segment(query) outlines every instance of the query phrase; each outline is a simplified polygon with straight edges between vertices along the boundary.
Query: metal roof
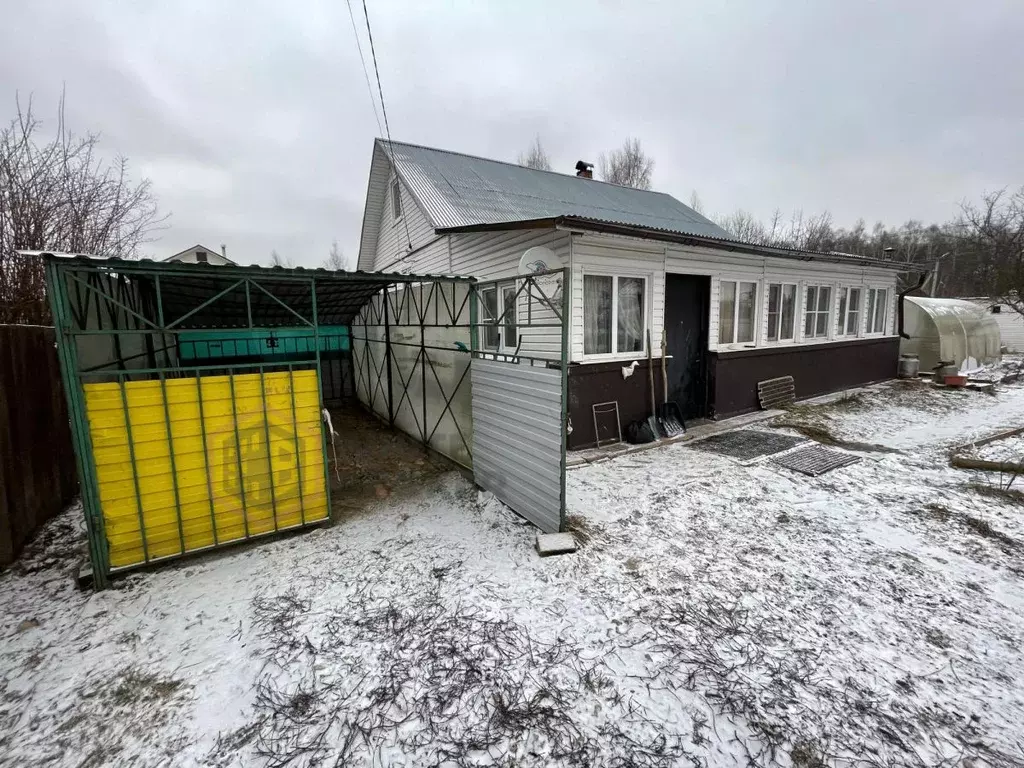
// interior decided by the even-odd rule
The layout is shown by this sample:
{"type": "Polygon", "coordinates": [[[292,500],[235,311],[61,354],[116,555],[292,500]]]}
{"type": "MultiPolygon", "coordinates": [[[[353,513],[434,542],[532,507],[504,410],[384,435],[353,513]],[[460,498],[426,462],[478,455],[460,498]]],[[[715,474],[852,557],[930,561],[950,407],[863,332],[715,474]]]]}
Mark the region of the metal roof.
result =
{"type": "Polygon", "coordinates": [[[686,234],[731,239],[729,233],[692,209],[665,193],[642,190],[556,172],[532,169],[505,162],[399,142],[388,142],[378,139],[378,143],[393,161],[400,178],[423,209],[436,230],[568,216],[603,220],[625,225],[652,228],[686,234]]]}
{"type": "Polygon", "coordinates": [[[249,311],[262,327],[296,326],[298,320],[292,310],[308,318],[313,314],[312,286],[316,284],[316,308],[320,324],[348,324],[372,296],[393,285],[433,281],[472,282],[473,278],[445,275],[351,272],[320,268],[244,266],[235,264],[217,265],[206,263],[173,262],[111,258],[85,254],[74,254],[39,251],[18,251],[23,256],[41,256],[59,262],[64,269],[100,270],[123,274],[148,285],[154,285],[157,277],[160,281],[160,292],[168,318],[181,317],[218,294],[227,292],[214,303],[190,316],[179,328],[210,328],[247,327],[249,311]],[[264,290],[231,289],[242,277],[257,281],[264,290]]]}

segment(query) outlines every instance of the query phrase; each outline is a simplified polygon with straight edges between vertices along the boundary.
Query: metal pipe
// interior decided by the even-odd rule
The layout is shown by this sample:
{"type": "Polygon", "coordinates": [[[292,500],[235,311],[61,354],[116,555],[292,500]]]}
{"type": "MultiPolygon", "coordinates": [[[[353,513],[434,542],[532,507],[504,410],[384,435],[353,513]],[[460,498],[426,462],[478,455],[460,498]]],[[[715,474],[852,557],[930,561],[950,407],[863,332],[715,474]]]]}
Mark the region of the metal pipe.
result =
{"type": "Polygon", "coordinates": [[[898,332],[900,337],[906,339],[910,339],[909,335],[904,332],[904,301],[907,295],[912,292],[921,288],[924,284],[928,276],[929,272],[920,273],[918,281],[916,285],[899,293],[897,305],[898,323],[898,332]]]}

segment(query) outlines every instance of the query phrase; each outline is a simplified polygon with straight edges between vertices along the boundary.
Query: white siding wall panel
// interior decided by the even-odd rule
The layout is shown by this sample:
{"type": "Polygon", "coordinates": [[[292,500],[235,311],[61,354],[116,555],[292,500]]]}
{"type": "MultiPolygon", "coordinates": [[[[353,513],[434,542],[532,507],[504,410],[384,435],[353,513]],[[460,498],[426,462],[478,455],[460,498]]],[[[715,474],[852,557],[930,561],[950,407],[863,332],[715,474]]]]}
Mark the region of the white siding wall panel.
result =
{"type": "Polygon", "coordinates": [[[372,270],[377,271],[411,271],[401,259],[410,252],[410,244],[413,250],[423,246],[435,238],[434,229],[405,186],[401,184],[401,218],[395,219],[391,197],[391,184],[394,178],[392,173],[384,186],[383,205],[380,206],[381,214],[378,222],[375,255],[372,270]]]}
{"type": "Polygon", "coordinates": [[[564,475],[562,467],[562,371],[539,367],[476,359],[472,361],[473,465],[475,482],[545,532],[557,532],[561,526],[564,475]]]}
{"type": "MultiPolygon", "coordinates": [[[[775,345],[766,341],[767,315],[767,290],[770,283],[795,283],[797,287],[797,301],[795,323],[795,341],[780,344],[803,343],[803,315],[807,285],[831,286],[833,302],[832,333],[826,340],[840,340],[836,332],[838,320],[836,313],[838,290],[843,287],[862,287],[862,303],[866,300],[866,288],[885,288],[888,292],[887,335],[894,332],[896,274],[892,270],[816,261],[798,261],[698,248],[669,246],[666,255],[666,271],[679,273],[708,275],[712,276],[709,327],[709,349],[718,349],[720,280],[758,281],[758,323],[754,344],[722,346],[723,350],[775,345]]],[[[806,339],[807,343],[821,343],[822,339],[806,339]]],[[[863,329],[866,318],[862,311],[861,324],[863,329]]]]}
{"type": "MultiPolygon", "coordinates": [[[[482,281],[512,279],[518,275],[518,266],[523,254],[531,247],[542,246],[553,250],[558,260],[557,266],[565,267],[569,265],[570,242],[569,233],[549,229],[454,235],[450,236],[451,273],[474,276],[482,281]]],[[[561,356],[561,327],[530,327],[530,323],[555,326],[559,323],[557,315],[538,296],[528,297],[524,289],[517,302],[518,334],[522,339],[519,353],[525,356],[559,360],[561,356]]],[[[518,288],[522,286],[521,281],[516,284],[518,288]]]]}
{"type": "Polygon", "coordinates": [[[563,267],[568,265],[569,243],[569,233],[549,229],[539,230],[519,230],[500,232],[453,235],[451,240],[452,270],[454,274],[472,276],[482,280],[490,280],[516,276],[518,272],[518,264],[524,252],[533,246],[544,246],[554,251],[563,267]]]}

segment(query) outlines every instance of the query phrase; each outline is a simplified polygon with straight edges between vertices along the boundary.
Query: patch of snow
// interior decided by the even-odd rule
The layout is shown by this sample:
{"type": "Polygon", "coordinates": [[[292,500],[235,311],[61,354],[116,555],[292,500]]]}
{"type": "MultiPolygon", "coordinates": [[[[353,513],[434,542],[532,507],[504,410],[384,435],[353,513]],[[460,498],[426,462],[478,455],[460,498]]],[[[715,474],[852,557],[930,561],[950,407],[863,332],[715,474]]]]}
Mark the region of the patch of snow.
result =
{"type": "Polygon", "coordinates": [[[745,464],[678,443],[582,467],[568,474],[567,504],[578,553],[542,560],[533,549],[536,530],[453,472],[411,497],[390,499],[340,525],[122,578],[106,593],[82,593],[72,586],[68,550],[81,546],[80,509],[70,509],[45,529],[50,545],[0,577],[3,647],[0,656],[0,765],[271,765],[289,755],[293,765],[645,765],[858,765],[1020,764],[1024,697],[1024,523],[1019,505],[971,490],[974,474],[948,467],[947,448],[975,436],[1024,424],[1024,387],[1002,387],[996,394],[888,386],[869,389],[859,399],[800,411],[842,439],[886,446],[894,452],[862,451],[863,462],[812,479],[780,470],[766,460],[745,464]]]}

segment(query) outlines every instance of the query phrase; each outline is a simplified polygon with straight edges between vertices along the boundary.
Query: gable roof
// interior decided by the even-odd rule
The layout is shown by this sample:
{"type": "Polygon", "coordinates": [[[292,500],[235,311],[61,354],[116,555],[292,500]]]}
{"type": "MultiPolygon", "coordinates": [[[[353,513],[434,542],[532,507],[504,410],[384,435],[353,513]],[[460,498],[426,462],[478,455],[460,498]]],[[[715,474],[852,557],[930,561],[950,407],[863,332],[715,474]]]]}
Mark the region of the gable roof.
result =
{"type": "Polygon", "coordinates": [[[380,219],[387,196],[393,158],[395,172],[437,233],[508,229],[519,225],[540,227],[566,225],[597,231],[798,260],[846,263],[905,271],[907,266],[859,255],[745,243],[704,216],[665,193],[642,190],[556,172],[537,170],[505,162],[412,144],[375,139],[358,259],[358,269],[372,270],[380,219]]]}
{"type": "Polygon", "coordinates": [[[363,253],[376,250],[376,224],[386,196],[384,187],[390,174],[391,156],[398,176],[436,230],[476,227],[569,216],[699,236],[730,238],[729,233],[692,209],[665,193],[642,190],[556,172],[533,169],[505,162],[411,144],[376,139],[375,143],[360,251],[360,265],[366,267],[363,253]]]}
{"type": "Polygon", "coordinates": [[[202,250],[217,257],[217,258],[222,259],[229,264],[236,264],[233,261],[224,255],[219,250],[211,249],[201,244],[197,244],[190,247],[163,259],[166,262],[173,261],[182,256],[198,249],[202,250]]]}

